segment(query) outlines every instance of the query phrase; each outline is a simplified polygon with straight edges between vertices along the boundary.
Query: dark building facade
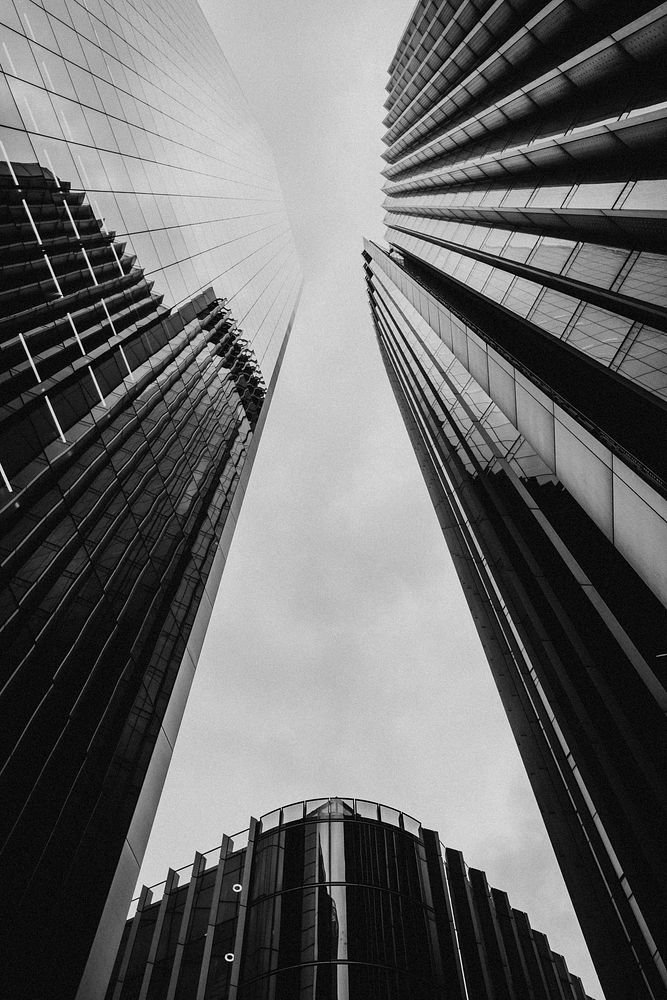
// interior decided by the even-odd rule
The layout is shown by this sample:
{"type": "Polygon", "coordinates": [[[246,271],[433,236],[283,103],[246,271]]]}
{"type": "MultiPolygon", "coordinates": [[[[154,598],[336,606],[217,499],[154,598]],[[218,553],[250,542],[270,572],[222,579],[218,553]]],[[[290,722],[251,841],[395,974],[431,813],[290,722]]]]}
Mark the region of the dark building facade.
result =
{"type": "Polygon", "coordinates": [[[418,3],[389,70],[384,160],[387,249],[366,241],[363,257],[371,311],[380,350],[607,998],[667,997],[667,924],[665,823],[667,819],[666,747],[667,521],[665,458],[667,395],[667,189],[664,142],[667,131],[666,12],[657,4],[592,3],[418,3]]]}
{"type": "Polygon", "coordinates": [[[300,284],[300,271],[270,154],[197,3],[21,2],[2,5],[0,98],[0,493],[1,585],[0,771],[1,995],[38,998],[103,995],[198,658],[261,430],[290,330],[300,284]]]}
{"type": "Polygon", "coordinates": [[[581,980],[569,972],[563,958],[551,950],[546,936],[532,928],[526,914],[511,907],[505,893],[488,886],[484,872],[468,868],[459,852],[441,846],[438,835],[400,811],[364,799],[327,798],[293,803],[249,823],[251,828],[207,855],[196,854],[193,865],[180,872],[170,870],[166,883],[141,892],[135,914],[127,923],[105,1000],[333,1000],[493,1000],[503,997],[520,1000],[586,1000],[581,980]]]}

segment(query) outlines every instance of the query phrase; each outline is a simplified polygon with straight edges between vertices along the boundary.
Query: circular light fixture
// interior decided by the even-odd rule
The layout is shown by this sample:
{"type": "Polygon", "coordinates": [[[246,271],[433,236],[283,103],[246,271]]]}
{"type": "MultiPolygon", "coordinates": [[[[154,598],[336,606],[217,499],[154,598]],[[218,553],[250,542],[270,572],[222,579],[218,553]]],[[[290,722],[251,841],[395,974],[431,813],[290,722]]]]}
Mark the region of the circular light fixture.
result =
{"type": "Polygon", "coordinates": [[[232,953],[228,953],[224,956],[226,962],[230,963],[234,961],[234,954],[232,953]]]}
{"type": "Polygon", "coordinates": [[[238,893],[242,891],[242,885],[238,883],[237,883],[232,886],[232,890],[236,893],[238,893]]]}

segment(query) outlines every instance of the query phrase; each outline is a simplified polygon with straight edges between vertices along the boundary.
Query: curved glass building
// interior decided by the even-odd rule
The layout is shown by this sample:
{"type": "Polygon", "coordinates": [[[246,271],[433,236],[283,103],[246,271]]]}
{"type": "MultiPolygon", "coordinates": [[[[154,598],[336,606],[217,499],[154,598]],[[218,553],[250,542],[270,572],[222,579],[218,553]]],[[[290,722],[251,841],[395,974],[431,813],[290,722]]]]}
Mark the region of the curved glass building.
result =
{"type": "Polygon", "coordinates": [[[505,893],[488,887],[484,873],[467,867],[460,852],[442,847],[437,835],[403,812],[371,801],[334,797],[293,803],[250,822],[249,830],[224,840],[220,850],[195,857],[194,864],[180,872],[170,871],[166,883],[143,891],[126,926],[105,1000],[136,1000],[144,998],[179,1000],[441,1000],[495,1000],[501,996],[521,1000],[586,1000],[581,981],[568,971],[563,957],[551,951],[546,936],[532,928],[526,914],[512,908],[505,893]]]}

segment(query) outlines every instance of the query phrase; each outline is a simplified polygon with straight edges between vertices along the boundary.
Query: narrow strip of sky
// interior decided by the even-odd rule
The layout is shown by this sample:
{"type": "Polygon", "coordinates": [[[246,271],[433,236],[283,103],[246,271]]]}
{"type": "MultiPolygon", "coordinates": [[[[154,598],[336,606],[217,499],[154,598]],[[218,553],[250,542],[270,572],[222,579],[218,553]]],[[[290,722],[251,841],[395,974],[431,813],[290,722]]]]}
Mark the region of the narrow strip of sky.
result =
{"type": "Polygon", "coordinates": [[[514,905],[527,911],[595,997],[602,995],[423,482],[374,344],[360,261],[362,235],[382,240],[381,143],[385,73],[413,6],[404,0],[342,1],[335,5],[293,0],[268,5],[260,0],[202,0],[202,7],[274,151],[306,277],[303,298],[239,522],[146,858],[144,880],[160,882],[169,866],[187,865],[195,849],[207,850],[259,812],[305,797],[349,795],[385,801],[418,817],[509,893],[514,905]]]}

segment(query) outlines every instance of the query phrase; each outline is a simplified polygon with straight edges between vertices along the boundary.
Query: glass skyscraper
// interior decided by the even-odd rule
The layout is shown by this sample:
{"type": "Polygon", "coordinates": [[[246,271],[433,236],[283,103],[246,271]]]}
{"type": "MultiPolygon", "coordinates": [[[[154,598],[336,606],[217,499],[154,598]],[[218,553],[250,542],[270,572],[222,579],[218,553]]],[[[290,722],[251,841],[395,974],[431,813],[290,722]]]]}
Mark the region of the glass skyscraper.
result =
{"type": "Polygon", "coordinates": [[[0,713],[0,878],[2,885],[2,995],[16,997],[93,997],[104,990],[196,665],[257,443],[292,323],[300,286],[300,269],[270,152],[197,2],[168,0],[8,0],[0,6],[0,353],[0,498],[2,579],[0,713]]]}
{"type": "Polygon", "coordinates": [[[371,801],[333,797],[293,803],[251,822],[248,831],[224,839],[220,849],[196,857],[187,869],[169,872],[166,882],[150,889],[144,888],[127,923],[105,1000],[297,1000],[499,1000],[587,1000],[580,978],[570,973],[562,956],[552,951],[545,935],[531,927],[527,914],[512,907],[505,892],[489,887],[484,872],[467,866],[460,852],[442,846],[437,835],[403,812],[371,801]]]}
{"type": "Polygon", "coordinates": [[[667,394],[667,187],[663,149],[667,132],[666,25],[665,7],[654,3],[474,2],[419,0],[389,69],[384,141],[387,249],[366,241],[363,257],[372,315],[381,354],[608,1000],[667,997],[666,821],[666,680],[667,517],[665,461],[667,394]]]}

